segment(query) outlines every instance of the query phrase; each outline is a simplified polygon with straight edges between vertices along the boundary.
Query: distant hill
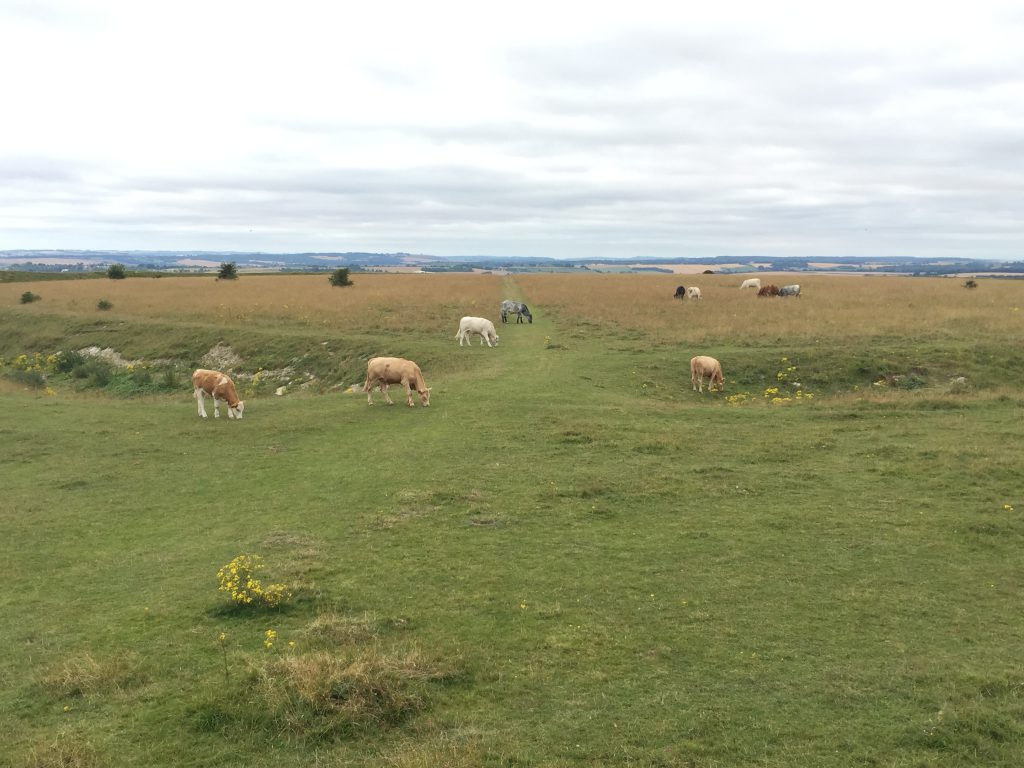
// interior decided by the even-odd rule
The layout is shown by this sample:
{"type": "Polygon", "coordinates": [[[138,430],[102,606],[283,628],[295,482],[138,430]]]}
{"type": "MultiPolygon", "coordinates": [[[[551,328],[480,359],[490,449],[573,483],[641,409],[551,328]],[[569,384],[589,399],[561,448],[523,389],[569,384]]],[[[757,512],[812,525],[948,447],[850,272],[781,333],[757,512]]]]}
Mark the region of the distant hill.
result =
{"type": "Polygon", "coordinates": [[[721,255],[702,258],[563,259],[539,257],[502,257],[475,255],[447,257],[411,253],[319,252],[273,253],[234,251],[64,250],[0,250],[0,269],[9,269],[56,272],[85,272],[103,270],[113,263],[120,263],[134,270],[203,271],[214,269],[222,262],[233,262],[242,270],[297,271],[329,271],[341,266],[355,270],[398,268],[437,272],[485,270],[516,272],[568,271],[587,270],[626,272],[672,272],[671,265],[705,266],[717,273],[738,273],[792,271],[890,273],[932,275],[989,273],[1024,276],[1024,261],[998,261],[968,258],[856,257],[845,256],[787,257],[721,255]]]}

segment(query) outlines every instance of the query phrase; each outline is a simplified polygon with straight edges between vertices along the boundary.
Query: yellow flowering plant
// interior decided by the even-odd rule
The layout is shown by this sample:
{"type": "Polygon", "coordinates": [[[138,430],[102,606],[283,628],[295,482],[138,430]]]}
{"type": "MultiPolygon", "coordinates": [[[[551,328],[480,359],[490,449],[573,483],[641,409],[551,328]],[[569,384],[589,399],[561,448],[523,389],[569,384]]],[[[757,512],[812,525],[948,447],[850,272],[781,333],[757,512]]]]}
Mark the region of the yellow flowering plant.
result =
{"type": "Polygon", "coordinates": [[[242,554],[218,570],[219,590],[226,593],[231,602],[240,606],[251,606],[275,608],[289,601],[292,596],[286,585],[277,583],[264,586],[255,574],[264,567],[262,560],[259,556],[242,554]]]}

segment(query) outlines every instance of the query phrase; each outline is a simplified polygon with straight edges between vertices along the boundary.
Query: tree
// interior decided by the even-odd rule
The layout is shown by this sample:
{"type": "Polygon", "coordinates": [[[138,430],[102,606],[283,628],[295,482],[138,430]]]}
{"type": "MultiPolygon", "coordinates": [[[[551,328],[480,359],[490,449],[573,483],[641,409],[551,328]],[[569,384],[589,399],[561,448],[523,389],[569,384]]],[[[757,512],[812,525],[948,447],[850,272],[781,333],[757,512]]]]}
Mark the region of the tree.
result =
{"type": "Polygon", "coordinates": [[[329,279],[330,285],[338,287],[354,285],[350,279],[348,268],[339,268],[334,270],[329,279]]]}
{"type": "Polygon", "coordinates": [[[116,263],[110,265],[107,270],[107,275],[109,279],[124,279],[126,275],[125,265],[116,263]]]}
{"type": "Polygon", "coordinates": [[[229,280],[233,280],[237,278],[237,267],[235,262],[225,262],[220,265],[218,272],[218,279],[229,280]]]}

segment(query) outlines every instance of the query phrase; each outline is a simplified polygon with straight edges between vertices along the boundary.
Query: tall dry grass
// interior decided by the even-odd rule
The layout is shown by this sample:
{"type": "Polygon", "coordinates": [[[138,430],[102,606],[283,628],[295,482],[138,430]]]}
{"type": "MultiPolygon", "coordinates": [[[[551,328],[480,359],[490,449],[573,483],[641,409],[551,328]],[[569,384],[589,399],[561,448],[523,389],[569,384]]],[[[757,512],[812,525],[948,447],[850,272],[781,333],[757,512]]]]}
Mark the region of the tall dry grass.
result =
{"type": "Polygon", "coordinates": [[[331,287],[326,275],[242,275],[237,281],[218,281],[211,277],[174,277],[50,282],[40,288],[42,301],[20,305],[21,284],[0,284],[0,305],[25,313],[58,313],[115,320],[119,317],[213,323],[225,326],[291,324],[391,331],[455,331],[460,316],[471,314],[497,320],[500,300],[518,295],[538,314],[556,318],[585,334],[587,324],[645,334],[654,342],[696,343],[725,337],[753,344],[776,340],[822,342],[839,339],[910,336],[923,339],[970,338],[1021,338],[1024,327],[1024,280],[981,280],[977,289],[965,289],[960,279],[792,274],[762,274],[762,283],[800,283],[803,295],[800,299],[758,298],[753,290],[738,290],[742,275],[528,274],[507,278],[494,274],[356,274],[352,287],[331,287]],[[676,285],[698,285],[704,294],[701,301],[672,299],[676,285]],[[101,298],[113,303],[110,313],[98,313],[95,306],[101,298]]]}
{"type": "Polygon", "coordinates": [[[109,320],[119,317],[209,321],[225,325],[291,323],[313,326],[370,327],[387,330],[457,330],[458,320],[463,315],[478,315],[497,320],[497,310],[502,298],[502,278],[494,274],[355,274],[352,287],[331,287],[327,275],[243,275],[234,281],[219,281],[211,277],[130,278],[123,280],[83,280],[46,283],[39,291],[43,299],[30,305],[18,305],[23,284],[0,285],[0,306],[17,305],[43,313],[73,314],[95,317],[97,301],[105,299],[113,304],[113,309],[102,317],[109,320]]]}
{"type": "Polygon", "coordinates": [[[700,342],[724,337],[754,343],[776,340],[822,342],[839,339],[908,336],[940,340],[946,338],[1021,338],[1024,333],[1024,280],[980,280],[978,289],[964,289],[961,279],[791,274],[761,274],[762,284],[801,284],[802,298],[758,298],[753,290],[739,290],[741,275],[652,275],[534,274],[515,277],[526,302],[535,310],[554,314],[569,325],[593,324],[642,332],[659,342],[700,342]],[[672,299],[676,285],[699,285],[704,296],[700,301],[672,299]]]}

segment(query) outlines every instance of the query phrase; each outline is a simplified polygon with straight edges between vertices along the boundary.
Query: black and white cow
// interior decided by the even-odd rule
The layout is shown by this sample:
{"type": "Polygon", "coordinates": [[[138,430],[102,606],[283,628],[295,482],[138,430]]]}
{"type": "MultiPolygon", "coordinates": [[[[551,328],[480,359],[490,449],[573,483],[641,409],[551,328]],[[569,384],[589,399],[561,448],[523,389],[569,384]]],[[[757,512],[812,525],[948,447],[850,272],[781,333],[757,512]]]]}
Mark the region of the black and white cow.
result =
{"type": "Polygon", "coordinates": [[[799,298],[801,294],[800,289],[800,285],[796,284],[783,286],[779,291],[779,296],[782,297],[793,296],[799,298]]]}

